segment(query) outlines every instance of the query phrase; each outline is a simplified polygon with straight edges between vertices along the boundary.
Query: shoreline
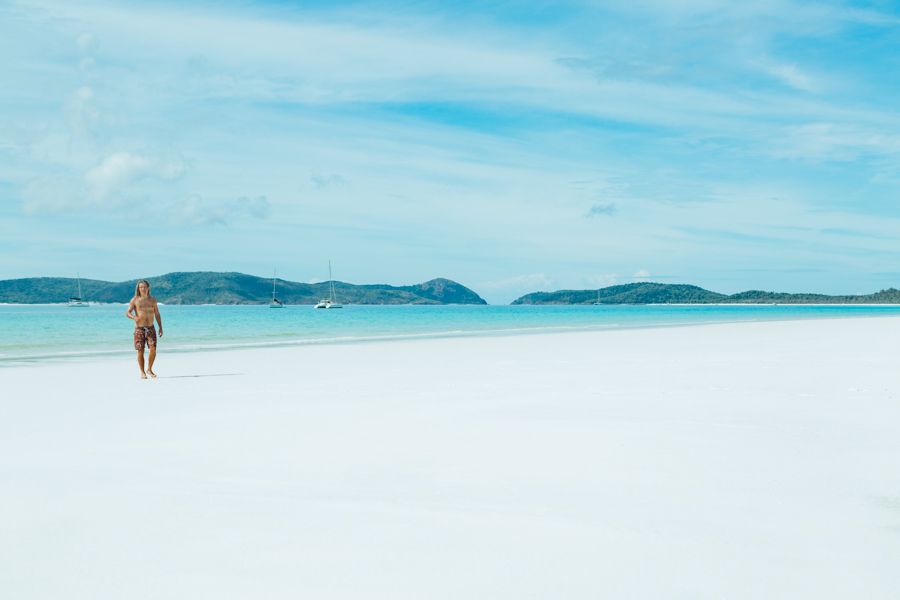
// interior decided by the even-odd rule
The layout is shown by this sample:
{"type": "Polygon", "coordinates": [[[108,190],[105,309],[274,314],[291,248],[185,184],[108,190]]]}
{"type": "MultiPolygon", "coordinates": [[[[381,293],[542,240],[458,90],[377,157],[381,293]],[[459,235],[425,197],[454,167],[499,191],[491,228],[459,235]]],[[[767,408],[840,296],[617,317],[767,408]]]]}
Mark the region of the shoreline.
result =
{"type": "MultiPolygon", "coordinates": [[[[765,323],[875,319],[896,319],[900,316],[876,315],[838,316],[780,317],[693,322],[650,323],[646,324],[617,323],[592,326],[578,325],[561,325],[479,330],[456,330],[433,332],[418,332],[378,335],[307,338],[280,341],[259,339],[211,344],[198,343],[185,346],[167,347],[162,344],[160,352],[175,354],[198,354],[260,349],[279,349],[379,343],[391,343],[433,339],[484,338],[535,336],[575,333],[598,333],[635,330],[683,328],[706,326],[765,323]]],[[[0,372],[9,368],[27,366],[36,367],[41,365],[77,361],[111,359],[134,355],[134,350],[130,348],[105,348],[101,349],[52,354],[10,355],[0,352],[0,372]]]]}
{"type": "MultiPolygon", "coordinates": [[[[734,302],[730,303],[624,303],[620,304],[608,303],[595,304],[591,303],[550,303],[534,304],[530,303],[516,304],[463,304],[453,303],[443,304],[439,303],[433,304],[424,303],[364,304],[343,303],[343,307],[372,307],[379,306],[392,307],[407,306],[426,307],[430,306],[451,307],[457,306],[468,307],[488,306],[486,307],[515,306],[519,307],[604,306],[614,307],[669,306],[689,307],[698,306],[732,306],[765,307],[771,306],[788,307],[794,306],[813,307],[819,306],[832,307],[900,307],[900,303],[791,303],[787,302],[773,303],[756,303],[734,302]]],[[[269,302],[224,304],[167,304],[159,301],[159,306],[228,306],[267,307],[269,302]]],[[[68,302],[42,303],[6,303],[0,302],[0,306],[13,306],[17,307],[42,306],[62,307],[67,306],[68,302]]],[[[105,302],[83,301],[89,306],[127,306],[128,302],[105,302]]],[[[283,306],[314,307],[315,303],[305,304],[286,304],[283,306]]]]}

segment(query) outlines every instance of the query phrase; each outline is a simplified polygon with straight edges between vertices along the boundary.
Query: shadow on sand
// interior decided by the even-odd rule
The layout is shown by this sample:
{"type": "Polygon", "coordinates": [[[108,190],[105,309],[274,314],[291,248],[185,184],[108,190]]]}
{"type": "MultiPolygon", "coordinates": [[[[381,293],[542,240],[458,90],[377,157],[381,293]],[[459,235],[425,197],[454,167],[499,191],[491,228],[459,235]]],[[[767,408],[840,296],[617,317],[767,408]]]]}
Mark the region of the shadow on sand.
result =
{"type": "Polygon", "coordinates": [[[163,376],[158,376],[158,379],[190,378],[217,377],[237,376],[244,375],[241,373],[222,373],[220,374],[203,374],[185,375],[163,376]]]}

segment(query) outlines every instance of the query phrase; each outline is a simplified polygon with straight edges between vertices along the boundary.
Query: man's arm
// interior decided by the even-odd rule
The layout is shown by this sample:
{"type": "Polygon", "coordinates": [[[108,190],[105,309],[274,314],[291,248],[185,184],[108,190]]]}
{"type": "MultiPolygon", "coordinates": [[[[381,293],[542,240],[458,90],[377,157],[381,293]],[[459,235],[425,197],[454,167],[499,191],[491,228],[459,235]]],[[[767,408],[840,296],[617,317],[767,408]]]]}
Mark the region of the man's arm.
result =
{"type": "Polygon", "coordinates": [[[129,318],[130,319],[134,320],[135,316],[135,315],[131,313],[136,313],[136,309],[134,299],[132,298],[130,302],[126,311],[125,316],[129,318]]]}
{"type": "Polygon", "coordinates": [[[162,338],[163,332],[163,326],[160,313],[158,308],[158,304],[154,302],[154,307],[155,317],[157,321],[159,326],[159,330],[158,335],[162,338]]]}

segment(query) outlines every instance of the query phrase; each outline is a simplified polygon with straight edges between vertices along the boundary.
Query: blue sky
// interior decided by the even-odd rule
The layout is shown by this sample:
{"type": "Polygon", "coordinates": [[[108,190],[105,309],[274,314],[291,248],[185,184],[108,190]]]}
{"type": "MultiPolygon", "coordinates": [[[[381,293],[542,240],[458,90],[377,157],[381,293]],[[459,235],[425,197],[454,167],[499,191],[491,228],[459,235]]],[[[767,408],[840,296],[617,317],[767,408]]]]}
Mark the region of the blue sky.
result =
{"type": "Polygon", "coordinates": [[[646,1],[575,2],[0,2],[0,278],[53,275],[119,280],[180,270],[238,271],[311,282],[327,278],[327,260],[333,259],[336,278],[353,282],[406,284],[441,276],[461,281],[492,302],[507,302],[528,291],[599,286],[645,280],[692,283],[723,292],[757,289],[848,293],[900,285],[900,10],[896,2],[646,1]]]}

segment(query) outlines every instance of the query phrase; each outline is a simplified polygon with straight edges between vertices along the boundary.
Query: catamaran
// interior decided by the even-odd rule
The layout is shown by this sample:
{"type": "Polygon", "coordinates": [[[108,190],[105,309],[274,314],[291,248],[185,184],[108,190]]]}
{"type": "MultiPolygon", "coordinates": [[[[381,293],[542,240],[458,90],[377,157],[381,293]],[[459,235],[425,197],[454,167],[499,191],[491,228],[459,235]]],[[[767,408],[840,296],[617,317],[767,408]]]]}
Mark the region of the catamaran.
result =
{"type": "Polygon", "coordinates": [[[276,272],[277,271],[273,270],[273,282],[272,299],[269,304],[269,308],[283,308],[284,306],[283,302],[276,298],[276,272]]]}
{"type": "Polygon", "coordinates": [[[341,304],[336,302],[335,294],[334,281],[332,277],[332,269],[331,262],[329,259],[329,271],[330,293],[330,297],[326,299],[321,299],[314,307],[318,309],[324,309],[343,308],[341,304]]]}
{"type": "Polygon", "coordinates": [[[68,303],[68,307],[87,307],[89,303],[82,301],[82,292],[80,282],[80,274],[77,274],[77,296],[73,296],[69,298],[68,303]]]}

